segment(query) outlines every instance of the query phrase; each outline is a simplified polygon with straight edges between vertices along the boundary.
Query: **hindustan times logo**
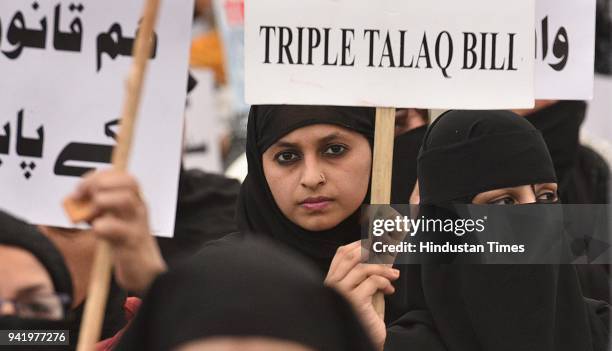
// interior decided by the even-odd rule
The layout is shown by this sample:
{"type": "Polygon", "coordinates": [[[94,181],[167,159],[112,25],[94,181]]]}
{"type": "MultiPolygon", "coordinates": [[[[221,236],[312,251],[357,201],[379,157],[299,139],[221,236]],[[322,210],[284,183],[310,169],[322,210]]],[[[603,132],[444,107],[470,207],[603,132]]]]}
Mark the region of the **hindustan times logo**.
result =
{"type": "Polygon", "coordinates": [[[377,219],[373,220],[372,234],[377,237],[383,236],[386,232],[405,232],[410,234],[410,236],[414,236],[418,233],[434,232],[439,233],[441,232],[450,233],[460,237],[466,234],[475,232],[482,233],[485,229],[486,216],[482,218],[478,219],[429,219],[422,216],[417,219],[412,219],[405,216],[396,216],[396,219],[377,219]]]}

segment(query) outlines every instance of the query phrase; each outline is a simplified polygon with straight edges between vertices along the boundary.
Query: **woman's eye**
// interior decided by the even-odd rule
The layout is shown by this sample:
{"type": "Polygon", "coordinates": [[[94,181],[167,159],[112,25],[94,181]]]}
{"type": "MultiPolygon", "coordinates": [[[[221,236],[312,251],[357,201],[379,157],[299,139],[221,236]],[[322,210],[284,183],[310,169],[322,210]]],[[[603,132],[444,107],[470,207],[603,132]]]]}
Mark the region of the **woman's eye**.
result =
{"type": "Polygon", "coordinates": [[[516,201],[511,197],[505,197],[497,199],[488,202],[488,204],[493,205],[512,205],[516,204],[516,201]]]}
{"type": "Polygon", "coordinates": [[[558,196],[556,192],[552,191],[548,191],[539,195],[538,194],[537,202],[542,203],[553,203],[558,201],[558,196]]]}
{"type": "Polygon", "coordinates": [[[324,154],[328,155],[337,156],[341,155],[346,152],[346,147],[342,145],[331,145],[325,150],[324,154]]]}
{"type": "Polygon", "coordinates": [[[30,310],[31,311],[40,314],[48,313],[50,310],[50,308],[46,305],[42,303],[32,303],[28,305],[28,307],[30,310]]]}
{"type": "Polygon", "coordinates": [[[293,152],[280,152],[276,157],[277,162],[281,164],[287,164],[295,161],[299,159],[299,155],[293,152]]]}

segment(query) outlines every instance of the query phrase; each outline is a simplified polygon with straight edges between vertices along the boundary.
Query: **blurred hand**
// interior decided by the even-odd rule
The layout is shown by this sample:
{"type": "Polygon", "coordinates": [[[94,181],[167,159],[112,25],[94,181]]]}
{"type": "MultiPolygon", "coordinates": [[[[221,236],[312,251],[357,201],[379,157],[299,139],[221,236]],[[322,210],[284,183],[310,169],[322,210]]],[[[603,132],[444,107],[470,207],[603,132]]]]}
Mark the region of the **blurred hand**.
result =
{"type": "Polygon", "coordinates": [[[383,350],[386,334],[386,326],[384,321],[378,314],[373,305],[373,297],[378,291],[388,295],[392,294],[396,291],[391,282],[399,278],[399,271],[387,266],[362,263],[361,246],[361,240],[348,245],[340,247],[333,259],[325,281],[325,285],[335,288],[350,301],[370,335],[378,350],[383,350]]]}
{"type": "Polygon", "coordinates": [[[88,221],[92,227],[91,232],[99,238],[108,242],[112,247],[115,276],[118,283],[122,288],[140,294],[144,293],[157,275],[167,269],[156,242],[150,232],[146,205],[140,195],[139,187],[135,179],[127,173],[114,170],[105,170],[86,175],[75,191],[70,197],[76,201],[86,201],[92,206],[92,213],[88,221]]]}

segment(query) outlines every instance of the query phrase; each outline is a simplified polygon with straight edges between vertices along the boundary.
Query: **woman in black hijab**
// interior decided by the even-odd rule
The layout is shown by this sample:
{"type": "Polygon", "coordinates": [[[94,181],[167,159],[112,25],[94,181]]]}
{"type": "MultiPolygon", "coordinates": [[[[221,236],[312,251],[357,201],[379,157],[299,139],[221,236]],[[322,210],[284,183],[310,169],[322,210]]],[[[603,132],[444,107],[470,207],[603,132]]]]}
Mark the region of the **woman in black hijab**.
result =
{"type": "MultiPolygon", "coordinates": [[[[33,227],[1,211],[0,213],[0,280],[3,289],[0,289],[0,330],[67,330],[69,325],[66,320],[72,294],[72,284],[70,274],[60,253],[50,241],[33,227]],[[3,304],[12,305],[13,313],[7,314],[3,304]]],[[[70,349],[69,347],[50,346],[40,348],[44,350],[70,349]]],[[[18,346],[11,346],[12,350],[23,349],[18,346]]],[[[69,340],[75,345],[77,340],[69,340]]]]}
{"type": "MultiPolygon", "coordinates": [[[[404,289],[413,292],[407,296],[412,304],[428,312],[432,318],[439,337],[448,350],[608,350],[608,308],[605,304],[584,300],[574,266],[568,265],[430,265],[406,267],[412,272],[404,289]]],[[[558,201],[556,193],[556,179],[553,164],[541,134],[526,120],[510,112],[494,111],[451,111],[443,115],[431,125],[425,137],[418,163],[418,178],[422,205],[467,204],[502,204],[553,203],[558,201]]]]}
{"type": "Polygon", "coordinates": [[[373,349],[365,331],[358,321],[350,305],[334,290],[322,286],[317,272],[303,262],[288,254],[281,248],[257,240],[250,240],[233,245],[210,245],[191,260],[175,270],[161,276],[156,280],[145,299],[137,317],[127,332],[117,349],[134,351],[179,350],[254,350],[248,347],[284,346],[283,350],[350,351],[369,351],[373,349]]]}
{"type": "MultiPolygon", "coordinates": [[[[308,230],[291,221],[280,209],[270,189],[270,183],[264,174],[263,155],[272,145],[288,134],[299,129],[310,126],[331,125],[359,133],[371,144],[373,143],[374,125],[374,110],[367,108],[334,107],[326,106],[252,106],[249,117],[247,141],[248,174],[242,185],[237,207],[237,219],[238,229],[242,232],[252,232],[270,237],[296,250],[314,262],[325,274],[338,247],[360,240],[359,205],[370,200],[366,189],[352,189],[363,193],[361,201],[351,214],[335,226],[327,230],[318,231],[308,230]]],[[[294,157],[289,149],[284,156],[281,149],[280,157],[294,157]]],[[[332,178],[322,170],[319,176],[332,178]]],[[[371,159],[371,154],[363,157],[371,159]]],[[[366,176],[368,182],[370,169],[366,176]]],[[[356,178],[364,175],[355,174],[356,178]]]]}
{"type": "Polygon", "coordinates": [[[361,227],[359,218],[361,205],[368,203],[374,129],[374,109],[330,106],[253,106],[250,113],[247,137],[247,155],[249,172],[242,186],[237,209],[237,222],[240,233],[226,237],[229,241],[251,235],[263,236],[283,244],[315,264],[325,278],[325,284],[339,289],[355,306],[363,322],[379,350],[390,339],[401,339],[412,325],[387,329],[386,325],[408,311],[402,297],[388,299],[384,322],[374,309],[371,298],[378,290],[388,295],[395,292],[391,282],[401,278],[398,270],[380,265],[369,265],[361,263],[360,245],[361,227]]]}

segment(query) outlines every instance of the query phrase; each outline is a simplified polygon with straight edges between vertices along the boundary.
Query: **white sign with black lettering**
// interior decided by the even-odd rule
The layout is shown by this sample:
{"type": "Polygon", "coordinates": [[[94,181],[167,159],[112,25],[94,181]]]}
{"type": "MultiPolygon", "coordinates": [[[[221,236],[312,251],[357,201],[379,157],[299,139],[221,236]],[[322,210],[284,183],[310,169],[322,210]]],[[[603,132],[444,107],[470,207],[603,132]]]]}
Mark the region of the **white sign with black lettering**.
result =
{"type": "Polygon", "coordinates": [[[477,0],[454,1],[444,0],[413,1],[383,0],[373,2],[369,0],[250,0],[245,3],[246,100],[251,104],[321,104],[390,107],[447,108],[469,108],[482,109],[532,107],[534,98],[534,32],[535,0],[505,1],[477,0]]]}
{"type": "MultiPolygon", "coordinates": [[[[1,0],[0,5],[0,141],[0,207],[32,223],[67,227],[71,225],[62,207],[62,200],[73,191],[83,174],[94,169],[109,167],[125,92],[125,81],[132,63],[132,50],[144,2],[117,0],[41,1],[1,0]]],[[[154,44],[145,84],[129,167],[138,180],[148,204],[152,229],[156,235],[171,236],[173,231],[181,150],[191,26],[194,0],[163,1],[155,33],[154,44]]]]}
{"type": "Polygon", "coordinates": [[[589,100],[593,97],[596,0],[536,0],[536,99],[581,100],[589,100]]]}

